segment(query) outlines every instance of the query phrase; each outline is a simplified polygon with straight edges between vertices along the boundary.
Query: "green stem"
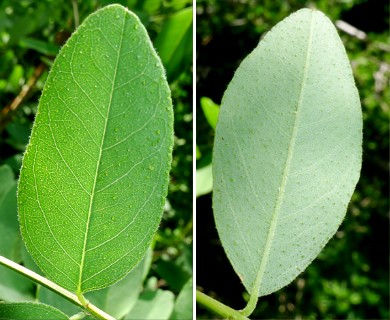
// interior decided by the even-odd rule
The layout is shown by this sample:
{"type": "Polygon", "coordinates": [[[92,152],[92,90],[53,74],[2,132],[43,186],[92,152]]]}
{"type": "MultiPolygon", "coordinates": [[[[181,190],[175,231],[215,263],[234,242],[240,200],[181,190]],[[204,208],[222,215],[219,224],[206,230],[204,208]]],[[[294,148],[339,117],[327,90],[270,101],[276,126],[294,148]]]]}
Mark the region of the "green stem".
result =
{"type": "Polygon", "coordinates": [[[257,294],[255,292],[251,292],[253,293],[251,294],[248,302],[246,306],[243,310],[240,311],[242,315],[246,316],[247,317],[253,313],[254,309],[255,309],[257,304],[258,298],[257,294]]]}
{"type": "Polygon", "coordinates": [[[78,291],[77,290],[76,295],[78,299],[81,303],[83,306],[87,306],[89,303],[89,301],[85,298],[81,292],[78,291]]]}
{"type": "Polygon", "coordinates": [[[0,264],[21,274],[26,277],[43,286],[55,292],[68,300],[73,303],[84,309],[89,313],[98,319],[107,320],[115,320],[114,318],[98,308],[92,304],[88,302],[84,305],[78,298],[76,295],[70,292],[62,287],[42,276],[0,255],[0,264]]]}
{"type": "Polygon", "coordinates": [[[196,293],[196,299],[198,303],[212,312],[220,316],[225,319],[238,320],[248,320],[248,318],[244,316],[238,311],[231,308],[216,300],[201,292],[197,290],[196,293]]]}

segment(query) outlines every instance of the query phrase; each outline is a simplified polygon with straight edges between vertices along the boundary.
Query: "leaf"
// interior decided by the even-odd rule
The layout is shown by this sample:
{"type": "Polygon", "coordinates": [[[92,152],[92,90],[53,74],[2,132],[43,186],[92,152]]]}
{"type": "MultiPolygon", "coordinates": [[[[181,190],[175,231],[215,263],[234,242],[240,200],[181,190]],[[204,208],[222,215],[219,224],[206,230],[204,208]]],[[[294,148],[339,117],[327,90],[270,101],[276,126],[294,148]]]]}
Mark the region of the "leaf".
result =
{"type": "MultiPolygon", "coordinates": [[[[21,255],[21,247],[22,242],[18,226],[16,201],[16,181],[11,169],[8,165],[0,166],[0,251],[0,255],[20,263],[21,255]]],[[[30,280],[3,266],[0,266],[0,300],[9,301],[30,301],[34,299],[33,293],[34,285],[30,280]]]]}
{"type": "Polygon", "coordinates": [[[30,134],[30,130],[31,130],[29,123],[23,123],[13,122],[9,124],[8,124],[6,128],[8,135],[9,133],[9,137],[6,141],[10,146],[11,144],[13,148],[22,151],[24,151],[28,142],[30,134]]]}
{"type": "Polygon", "coordinates": [[[59,310],[69,316],[79,313],[82,309],[68,300],[59,295],[52,291],[42,286],[41,285],[37,291],[37,300],[41,303],[52,306],[53,307],[59,310]]]}
{"type": "Polygon", "coordinates": [[[60,51],[47,80],[40,102],[30,141],[24,156],[20,179],[18,200],[21,231],[29,251],[34,259],[47,276],[66,289],[80,293],[105,287],[124,277],[143,257],[160,222],[167,192],[173,139],[173,118],[170,94],[163,69],[144,28],[136,16],[119,5],[113,5],[102,9],[88,17],[60,51]]]}
{"type": "Polygon", "coordinates": [[[24,78],[23,80],[24,74],[24,69],[22,65],[16,64],[13,69],[11,73],[8,78],[7,89],[7,91],[17,92],[20,88],[21,84],[21,82],[24,82],[24,78]]]}
{"type": "Polygon", "coordinates": [[[34,272],[42,276],[44,276],[44,274],[40,268],[39,268],[30,254],[27,249],[25,245],[21,247],[21,254],[23,266],[24,266],[34,272]]]}
{"type": "MultiPolygon", "coordinates": [[[[212,164],[207,164],[207,165],[196,170],[196,197],[198,197],[210,193],[212,190],[213,183],[212,170],[212,164]]],[[[220,110],[220,106],[214,103],[211,99],[203,96],[200,100],[200,104],[203,111],[205,117],[211,128],[215,129],[218,119],[219,112],[220,110]]],[[[198,156],[198,146],[197,148],[197,158],[198,156]]]]}
{"type": "Polygon", "coordinates": [[[32,38],[27,37],[20,39],[19,45],[22,47],[31,49],[46,55],[52,56],[56,56],[59,50],[59,46],[58,45],[32,38]]]}
{"type": "Polygon", "coordinates": [[[359,177],[362,149],[362,117],[359,98],[345,50],[332,23],[319,11],[302,9],[280,23],[266,35],[257,48],[242,62],[224,95],[216,132],[213,163],[214,175],[213,205],[217,229],[228,258],[248,291],[253,295],[263,296],[271,293],[288,284],[309,265],[336,231],[343,219],[350,199],[359,177]]]}
{"type": "Polygon", "coordinates": [[[196,170],[196,197],[198,197],[206,194],[211,192],[212,190],[213,184],[212,169],[212,165],[210,164],[202,168],[196,170]]]}
{"type": "Polygon", "coordinates": [[[37,320],[65,320],[70,319],[60,311],[50,306],[42,304],[25,302],[23,303],[6,303],[0,302],[0,319],[15,320],[28,320],[32,319],[37,320]]]}
{"type": "Polygon", "coordinates": [[[11,167],[14,172],[19,172],[21,166],[22,160],[22,154],[16,154],[12,156],[5,159],[3,163],[6,164],[11,167]]]}
{"type": "Polygon", "coordinates": [[[35,297],[35,287],[32,281],[21,275],[3,266],[0,266],[0,280],[1,278],[0,287],[0,300],[7,301],[33,301],[35,297]]]}
{"type": "Polygon", "coordinates": [[[149,271],[150,267],[149,261],[152,257],[152,250],[149,249],[146,255],[141,261],[124,279],[107,288],[106,288],[86,294],[86,298],[95,305],[108,313],[117,319],[123,318],[133,307],[135,305],[140,294],[144,277],[143,277],[145,269],[149,271]]]}
{"type": "Polygon", "coordinates": [[[176,261],[166,260],[160,259],[156,264],[156,268],[155,270],[157,274],[167,282],[172,289],[178,291],[182,289],[182,288],[191,276],[184,266],[179,264],[177,260],[176,261]]]}
{"type": "Polygon", "coordinates": [[[172,320],[189,320],[193,318],[193,302],[192,298],[193,284],[193,280],[191,277],[183,287],[178,296],[176,300],[173,312],[170,318],[172,320]]]}
{"type": "Polygon", "coordinates": [[[206,97],[202,97],[200,100],[200,104],[202,108],[204,114],[211,128],[215,129],[218,119],[219,112],[220,108],[219,105],[215,104],[211,99],[206,97]]]}
{"type": "Polygon", "coordinates": [[[168,80],[171,82],[177,78],[182,73],[186,66],[192,62],[192,8],[187,8],[180,11],[168,19],[163,26],[161,31],[158,35],[154,42],[157,50],[165,67],[166,67],[168,80]]]}
{"type": "Polygon", "coordinates": [[[197,160],[201,158],[202,155],[198,146],[196,144],[196,158],[197,160]]]}
{"type": "Polygon", "coordinates": [[[159,10],[162,3],[162,0],[144,0],[142,4],[142,9],[146,12],[150,14],[152,14],[159,11],[157,10],[159,10]]]}
{"type": "Polygon", "coordinates": [[[156,291],[148,291],[142,294],[136,304],[130,312],[125,318],[126,320],[130,320],[132,319],[137,320],[141,319],[146,320],[165,320],[169,319],[173,309],[174,305],[174,296],[172,292],[159,289],[156,291]]]}
{"type": "MultiPolygon", "coordinates": [[[[148,263],[149,258],[152,256],[152,251],[148,250],[147,254],[141,261],[127,276],[111,286],[110,287],[87,293],[85,297],[88,301],[117,319],[123,318],[134,306],[140,294],[143,280],[143,273],[145,269],[149,269],[150,265],[148,263]]],[[[81,311],[81,309],[61,296],[44,287],[40,287],[38,293],[38,298],[40,302],[50,305],[60,310],[70,316],[75,314],[81,311]]]]}
{"type": "Polygon", "coordinates": [[[11,168],[7,165],[2,165],[0,168],[0,204],[1,206],[3,202],[5,197],[11,188],[16,185],[16,182],[13,174],[11,168]]]}

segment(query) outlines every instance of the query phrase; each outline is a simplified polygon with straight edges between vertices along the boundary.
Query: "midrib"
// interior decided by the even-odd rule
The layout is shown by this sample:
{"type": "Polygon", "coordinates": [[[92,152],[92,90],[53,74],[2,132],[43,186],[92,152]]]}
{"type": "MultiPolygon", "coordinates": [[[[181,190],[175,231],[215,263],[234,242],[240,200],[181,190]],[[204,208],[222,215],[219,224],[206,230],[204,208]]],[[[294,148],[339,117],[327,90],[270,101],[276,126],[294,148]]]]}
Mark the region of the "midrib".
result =
{"type": "Polygon", "coordinates": [[[126,14],[123,20],[122,32],[120,38],[120,42],[119,46],[117,59],[114,71],[114,75],[111,90],[109,103],[102,136],[95,174],[90,199],[86,228],[84,239],[82,255],[80,265],[79,278],[77,292],[81,293],[82,280],[85,261],[85,257],[87,242],[89,228],[91,215],[94,196],[99,169],[101,159],[102,155],[103,145],[105,140],[107,125],[111,108],[113,95],[117,77],[117,73],[123,39],[124,29],[126,21],[126,14]]]}
{"type": "Polygon", "coordinates": [[[275,231],[282,203],[284,198],[285,190],[290,169],[291,161],[293,155],[296,139],[300,114],[303,100],[303,94],[307,78],[309,63],[309,59],[311,51],[313,26],[313,12],[311,12],[309,35],[303,75],[301,84],[294,123],[288,151],[282,178],[281,185],[276,202],[273,216],[270,224],[264,249],[260,264],[251,295],[256,294],[256,298],[258,296],[266,266],[268,262],[270,251],[275,234],[275,231]]]}

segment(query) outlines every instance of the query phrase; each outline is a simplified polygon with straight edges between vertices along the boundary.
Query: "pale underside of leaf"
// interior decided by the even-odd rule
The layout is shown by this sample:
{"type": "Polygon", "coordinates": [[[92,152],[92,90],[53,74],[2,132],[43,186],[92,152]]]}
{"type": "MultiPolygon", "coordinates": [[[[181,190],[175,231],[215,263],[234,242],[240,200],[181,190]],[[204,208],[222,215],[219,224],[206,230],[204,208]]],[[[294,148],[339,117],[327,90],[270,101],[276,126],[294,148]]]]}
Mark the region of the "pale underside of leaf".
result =
{"type": "Polygon", "coordinates": [[[359,99],[345,51],[334,27],[321,12],[303,9],[283,21],[270,31],[255,50],[245,59],[237,71],[224,96],[216,132],[213,163],[214,176],[213,205],[217,228],[224,248],[233,266],[249,292],[262,296],[273,292],[292,281],[316,256],[335,232],[343,219],[348,203],[358,179],[361,163],[362,119],[359,99]]]}
{"type": "Polygon", "coordinates": [[[49,75],[39,106],[30,142],[24,158],[19,185],[18,205],[22,235],[33,258],[48,276],[69,290],[83,292],[104,287],[124,277],[142,258],[160,221],[167,191],[173,136],[173,118],[170,94],[161,63],[155,52],[144,28],[136,16],[119,5],[111,5],[91,15],[72,36],[58,56],[49,75]]]}

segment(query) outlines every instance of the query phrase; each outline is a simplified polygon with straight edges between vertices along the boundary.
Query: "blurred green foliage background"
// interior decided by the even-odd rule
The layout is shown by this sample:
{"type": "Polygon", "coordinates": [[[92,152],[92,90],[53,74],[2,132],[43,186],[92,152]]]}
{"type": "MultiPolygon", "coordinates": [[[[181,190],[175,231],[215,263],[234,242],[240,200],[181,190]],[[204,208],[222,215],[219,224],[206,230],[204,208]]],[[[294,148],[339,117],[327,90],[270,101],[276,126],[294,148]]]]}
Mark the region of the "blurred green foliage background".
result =
{"type": "MultiPolygon", "coordinates": [[[[213,102],[220,104],[223,93],[240,63],[257,45],[262,36],[277,23],[293,12],[304,7],[321,9],[333,22],[343,20],[365,33],[351,35],[342,30],[338,30],[350,59],[362,104],[364,124],[363,161],[361,176],[344,221],[339,230],[312,264],[290,285],[269,296],[261,297],[252,318],[263,319],[389,319],[389,121],[390,85],[389,2],[385,1],[348,0],[314,1],[291,0],[287,1],[224,0],[197,0],[197,137],[197,166],[202,185],[197,186],[204,194],[211,182],[205,178],[210,164],[214,133],[210,117],[202,109],[213,102]],[[200,103],[201,96],[213,99],[204,100],[200,103]]],[[[207,294],[236,309],[242,309],[248,296],[226,257],[220,244],[213,220],[210,193],[197,198],[197,287],[207,294]]],[[[198,319],[215,317],[203,309],[197,308],[198,319]]]]}
{"type": "MultiPolygon", "coordinates": [[[[192,0],[125,0],[119,1],[99,0],[67,1],[41,0],[2,0],[0,4],[0,187],[0,214],[0,231],[5,232],[0,235],[0,253],[15,261],[30,266],[34,265],[26,252],[17,231],[15,181],[18,177],[22,156],[28,141],[39,98],[52,62],[58,51],[74,30],[77,22],[81,23],[89,14],[106,5],[119,2],[137,14],[145,26],[164,64],[172,94],[175,117],[175,142],[169,192],[161,225],[153,243],[153,252],[151,265],[146,264],[143,272],[148,272],[140,289],[135,286],[122,292],[139,291],[129,299],[129,303],[135,304],[134,314],[129,314],[129,318],[158,316],[167,319],[192,319],[192,137],[192,0]],[[9,243],[6,234],[12,229],[15,234],[17,243],[9,243]],[[12,246],[12,250],[3,249],[12,246]]],[[[29,281],[22,284],[19,276],[15,278],[0,265],[0,300],[9,301],[32,301],[37,299],[58,304],[57,297],[44,299],[41,289],[29,281]]]]}

